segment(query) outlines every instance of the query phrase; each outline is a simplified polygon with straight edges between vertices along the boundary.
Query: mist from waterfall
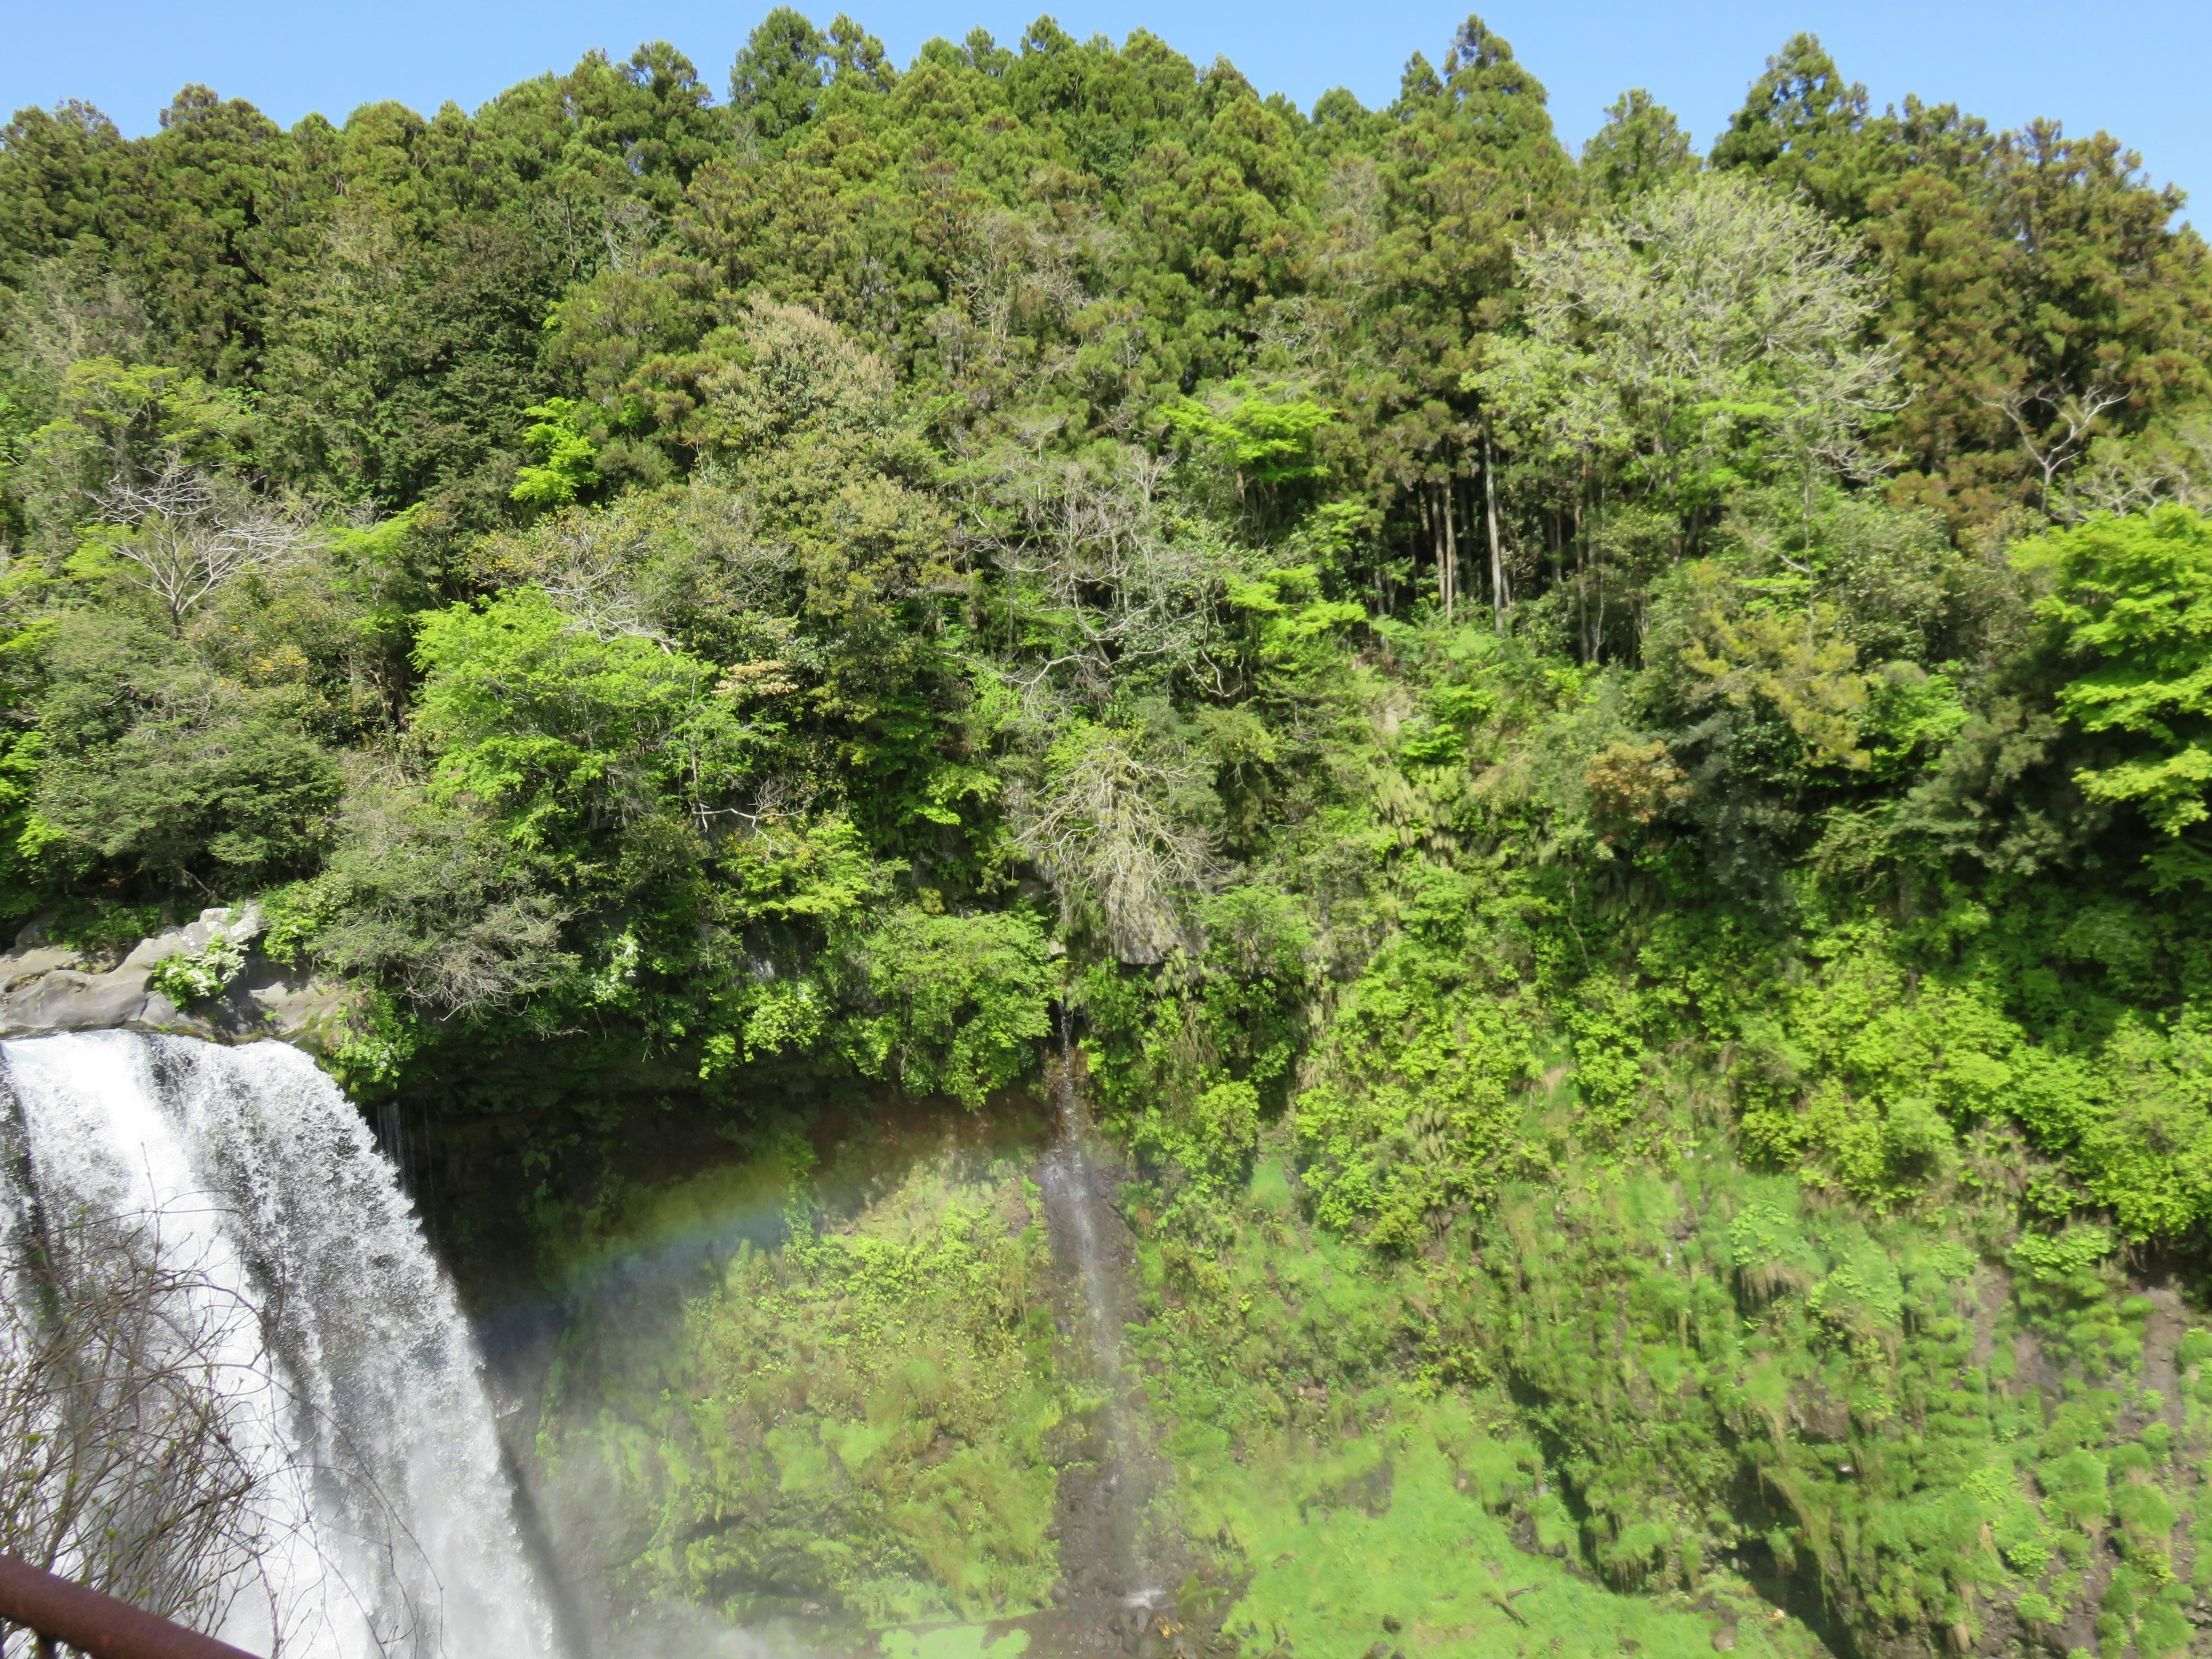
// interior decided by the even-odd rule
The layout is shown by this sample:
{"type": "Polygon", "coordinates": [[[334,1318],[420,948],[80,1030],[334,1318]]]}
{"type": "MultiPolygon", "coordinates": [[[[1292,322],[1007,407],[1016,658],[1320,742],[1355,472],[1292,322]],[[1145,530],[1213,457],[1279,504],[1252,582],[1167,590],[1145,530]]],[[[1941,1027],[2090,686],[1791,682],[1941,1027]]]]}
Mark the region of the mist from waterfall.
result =
{"type": "MultiPolygon", "coordinates": [[[[163,1390],[83,1380],[21,1408],[50,1413],[39,1447],[68,1447],[70,1430],[97,1408],[107,1439],[142,1433],[168,1458],[207,1453],[206,1476],[234,1518],[195,1544],[198,1583],[165,1592],[198,1623],[250,1651],[336,1659],[542,1659],[556,1647],[545,1599],[532,1583],[471,1335],[396,1177],[357,1112],[305,1054],[275,1042],[228,1048],[186,1039],[103,1031],[0,1044],[9,1100],[0,1104],[0,1223],[9,1237],[0,1381],[35,1373],[35,1350],[78,1295],[109,1294],[139,1254],[144,1337],[96,1328],[70,1341],[126,1342],[133,1364],[179,1359],[163,1390]]],[[[157,1521],[160,1472],[100,1441],[97,1480],[63,1493],[72,1470],[12,1450],[10,1507],[52,1513],[55,1571],[98,1577],[103,1535],[157,1521]]],[[[133,1557],[151,1595],[161,1587],[156,1548],[133,1557]]],[[[73,1349],[60,1370],[86,1370],[73,1349]]]]}

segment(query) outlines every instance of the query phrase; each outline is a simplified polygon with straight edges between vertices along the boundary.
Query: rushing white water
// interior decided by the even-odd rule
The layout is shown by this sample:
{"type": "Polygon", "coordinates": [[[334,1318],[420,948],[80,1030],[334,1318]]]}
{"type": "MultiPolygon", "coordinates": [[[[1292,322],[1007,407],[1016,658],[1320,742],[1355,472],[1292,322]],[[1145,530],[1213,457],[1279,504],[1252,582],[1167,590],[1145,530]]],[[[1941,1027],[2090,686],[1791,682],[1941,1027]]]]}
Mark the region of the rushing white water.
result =
{"type": "MultiPolygon", "coordinates": [[[[36,1214],[46,1225],[74,1218],[149,1218],[161,1256],[187,1269],[172,1322],[188,1329],[221,1395],[222,1448],[257,1477],[258,1559],[233,1564],[240,1582],[206,1602],[221,1609],[219,1635],[252,1650],[323,1659],[542,1659],[554,1650],[550,1617],[526,1563],[473,1340],[390,1165],[349,1103],[304,1054],[275,1042],[229,1048],[185,1039],[103,1031],[0,1044],[22,1142],[15,1170],[0,1175],[10,1215],[36,1214]]],[[[19,1315],[29,1289],[12,1282],[4,1290],[19,1315]]]]}

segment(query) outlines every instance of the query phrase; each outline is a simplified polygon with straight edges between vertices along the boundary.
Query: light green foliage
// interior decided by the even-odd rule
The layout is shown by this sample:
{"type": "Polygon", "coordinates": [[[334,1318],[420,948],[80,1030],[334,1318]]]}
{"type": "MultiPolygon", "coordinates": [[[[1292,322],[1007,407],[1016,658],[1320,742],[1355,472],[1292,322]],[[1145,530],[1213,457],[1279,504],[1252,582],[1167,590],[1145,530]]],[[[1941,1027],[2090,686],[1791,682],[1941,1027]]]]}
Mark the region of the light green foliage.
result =
{"type": "Polygon", "coordinates": [[[884,363],[817,313],[757,298],[739,322],[708,337],[665,397],[690,413],[679,430],[684,445],[740,467],[762,532],[790,544],[805,580],[805,609],[816,618],[866,635],[878,655],[897,648],[881,628],[922,591],[949,578],[943,509],[931,495],[913,487],[931,465],[884,363]]]}
{"type": "Polygon", "coordinates": [[[1687,714],[1722,700],[1742,711],[1762,704],[1780,716],[1802,744],[1807,766],[1866,768],[1870,758],[1860,745],[1860,723],[1869,699],[1869,679],[1856,671],[1856,650],[1843,635],[1841,614],[1832,606],[1817,604],[1801,612],[1743,603],[1722,569],[1705,561],[1686,566],[1679,577],[1682,634],[1674,660],[1692,678],[1679,695],[1687,714]]]}
{"type": "Polygon", "coordinates": [[[1309,398],[1286,394],[1284,388],[1264,389],[1234,380],[1216,388],[1211,403],[1188,398],[1162,411],[1172,433],[1201,461],[1228,471],[1237,504],[1279,513],[1286,488],[1323,477],[1326,470],[1316,456],[1316,437],[1338,413],[1309,398]]]}
{"type": "Polygon", "coordinates": [[[524,429],[523,441],[541,453],[538,462],[519,468],[509,497],[525,506],[542,509],[560,507],[574,502],[595,483],[598,447],[576,424],[580,410],[575,400],[556,398],[523,411],[534,422],[524,429]]]}
{"type": "Polygon", "coordinates": [[[2033,1279],[2054,1285],[2073,1287],[2086,1273],[2093,1288],[2096,1283],[2094,1270],[2114,1246],[2110,1234],[2103,1228],[2089,1224],[2057,1236],[2031,1234],[2022,1238],[2010,1254],[2014,1266],[2033,1279]]]}
{"type": "Polygon", "coordinates": [[[1029,1649],[1030,1632],[1018,1626],[993,1639],[989,1626],[953,1625],[921,1629],[898,1628],[884,1632],[880,1647],[886,1659],[1017,1659],[1029,1649]]]}
{"type": "Polygon", "coordinates": [[[1560,1467],[1589,1511],[1583,1528],[1595,1563],[1622,1583],[1691,1583],[1733,1554],[1771,1560],[1783,1579],[1814,1573],[1838,1613],[1863,1633],[1980,1620],[1977,1607],[2020,1598],[2024,1617],[2079,1594],[2066,1566],[2118,1510],[2140,1516],[2146,1541],[2172,1528],[2163,1497],[2114,1497],[2106,1468],[2145,1454],[2112,1446],[2115,1412],[2136,1361],[2126,1309],[2098,1284],[2047,1342],[2068,1402],[2048,1422],[2036,1389],[2010,1375],[2011,1334],[2042,1317],[2028,1297],[2016,1313],[1990,1295],[1973,1253],[1921,1228],[1869,1228],[1838,1213],[1805,1207],[1789,1182],[1751,1181],[1693,1155],[1674,1182],[1618,1179],[1595,1167],[1560,1191],[1518,1189],[1503,1201],[1477,1247],[1486,1275],[1470,1321],[1493,1340],[1549,1443],[1575,1448],[1560,1467]],[[2039,1437],[2044,1460],[2025,1481],[2017,1444],[2039,1437]]]}
{"type": "Polygon", "coordinates": [[[1164,411],[1172,428],[1188,441],[1218,447],[1242,477],[1263,483],[1278,483],[1315,475],[1310,454],[1314,434],[1332,418],[1334,412],[1306,400],[1276,401],[1262,397],[1255,387],[1233,384],[1221,388],[1224,397],[1236,399],[1219,412],[1203,404],[1188,402],[1164,411]]]}
{"type": "Polygon", "coordinates": [[[2038,606],[2069,665],[2081,670],[2057,692],[2057,708],[2088,732],[2121,735],[2137,753],[2111,764],[2081,769],[2075,779],[2093,798],[2136,806],[2157,830],[2174,837],[2212,814],[2203,799],[2212,779],[2212,748],[2206,747],[2207,718],[2212,715],[2212,526],[2177,506],[2142,517],[2095,522],[2025,544],[2014,556],[2024,567],[2047,575],[2055,591],[2038,606]]]}
{"type": "Polygon", "coordinates": [[[1406,896],[1402,935],[1375,954],[1343,1000],[1319,1053],[1316,1085],[1298,1101],[1295,1122],[1318,1216],[1385,1250],[1416,1249],[1443,1216],[1486,1196],[1510,1150],[1520,1111],[1516,1092],[1536,1072],[1539,1011],[1517,958],[1526,949],[1510,907],[1477,880],[1424,871],[1406,896]]]}
{"type": "Polygon", "coordinates": [[[168,954],[154,963],[147,977],[149,987],[169,997],[179,1008],[221,994],[236,976],[244,966],[245,948],[218,928],[199,951],[168,954]]]}
{"type": "Polygon", "coordinates": [[[33,698],[42,669],[47,625],[36,624],[9,630],[0,640],[0,687],[8,716],[7,727],[0,738],[0,903],[11,914],[21,914],[33,908],[46,885],[45,851],[52,833],[38,819],[34,805],[46,738],[35,726],[26,730],[23,717],[33,698]]]}
{"type": "Polygon", "coordinates": [[[854,1014],[841,1028],[840,1040],[866,1074],[896,1079],[912,1093],[953,1093],[972,1109],[980,1109],[990,1091],[1013,1084],[1028,1070],[1035,1045],[1051,1030],[1048,1004],[1053,989],[1042,933],[1029,917],[1018,914],[962,917],[906,911],[888,917],[855,941],[847,954],[862,982],[870,1012],[854,1014]]]}
{"type": "Polygon", "coordinates": [[[1176,1518],[1240,1592],[1225,1623],[1242,1651],[1361,1652],[1378,1643],[1425,1655],[1657,1652],[1710,1653],[1717,1626],[1731,1627],[1741,1652],[1805,1655],[1815,1650],[1802,1626],[1774,1620],[1741,1579],[1708,1577],[1703,1605],[1609,1593],[1553,1558],[1571,1549],[1577,1529],[1550,1470],[1492,1379],[1482,1324],[1470,1322],[1462,1269],[1382,1262],[1304,1221],[1279,1151],[1263,1155],[1245,1194],[1224,1200],[1221,1237],[1209,1247],[1164,1238],[1145,1255],[1155,1318],[1141,1334],[1181,1479],[1170,1501],[1176,1518]]]}
{"type": "Polygon", "coordinates": [[[212,385],[187,368],[91,354],[64,364],[54,391],[54,416],[32,434],[24,451],[17,487],[31,507],[42,550],[51,556],[64,550],[77,527],[97,517],[97,498],[116,483],[144,484],[173,462],[205,470],[227,468],[239,461],[253,428],[248,404],[234,389],[212,385]]]}
{"type": "MultiPolygon", "coordinates": [[[[782,1212],[783,1227],[715,1256],[712,1279],[684,1307],[673,1343],[574,1374],[548,1423],[562,1462],[604,1460],[626,1497],[653,1517],[633,1568],[647,1583],[714,1600],[733,1622],[823,1601],[868,1626],[1005,1616],[1042,1606],[1059,1571],[1050,1534],[1058,1429],[1080,1403],[1052,1368],[1047,1246],[1035,1189],[1012,1159],[948,1152],[890,1167],[881,1185],[824,1208],[804,1169],[804,1146],[661,1195],[631,1239],[650,1242],[656,1216],[683,1227],[693,1208],[725,1215],[731,1200],[782,1212]]],[[[834,1192],[867,1168],[825,1170],[820,1184],[834,1192]]]]}
{"type": "MultiPolygon", "coordinates": [[[[2199,1013],[2191,1006],[2177,1011],[2163,1031],[2128,1015],[2093,1034],[2063,1021],[2041,1037],[2023,1016],[2039,989],[2033,963],[2040,927],[2021,939],[1985,938],[1936,971],[1923,973],[1887,931],[1854,928],[1823,943],[1820,963],[1778,999],[1775,1015],[1752,1025],[1740,1063],[1743,1131],[1749,1147],[1770,1158],[1802,1163],[1815,1177],[1874,1205],[1911,1204],[1959,1168],[1963,1137],[2008,1121],[2059,1159],[2131,1237],[2147,1237],[2203,1212],[2207,1189],[2199,1170],[2212,1131],[2197,1083],[2199,1013]]],[[[2115,913],[2050,920],[2063,949],[2080,949],[2103,927],[2106,948],[2124,948],[2130,922],[2115,913]]]]}
{"type": "Polygon", "coordinates": [[[426,678],[415,722],[436,757],[434,781],[441,794],[481,804],[518,844],[534,849],[580,850],[594,833],[651,817],[695,823],[724,799],[744,770],[747,734],[716,689],[714,666],[628,635],[599,640],[573,623],[541,592],[526,589],[481,610],[462,605],[425,619],[416,651],[426,678]]]}
{"type": "MultiPolygon", "coordinates": [[[[1628,1650],[1695,1659],[1713,1651],[1713,1617],[1616,1595],[1570,1575],[1553,1561],[1523,1553],[1506,1521],[1486,1507],[1462,1469],[1483,1455],[1485,1428],[1456,1409],[1407,1402],[1369,1443],[1382,1457],[1365,1470],[1349,1459],[1320,1463],[1284,1491],[1269,1492],[1262,1481],[1286,1472],[1272,1468],[1253,1480],[1249,1558],[1264,1564],[1232,1612],[1229,1628],[1251,1652],[1285,1644],[1298,1651],[1351,1652],[1395,1638],[1412,1652],[1469,1659],[1514,1654],[1606,1656],[1628,1650]],[[1362,1476],[1387,1489],[1387,1498],[1360,1502],[1362,1476]]],[[[1810,1653],[1812,1646],[1801,1627],[1775,1632],[1754,1597],[1737,1596],[1728,1607],[1740,1620],[1736,1651],[1750,1654],[1810,1653]]]]}
{"type": "Polygon", "coordinates": [[[1867,424],[1892,404],[1893,359],[1860,345],[1862,325],[1875,308],[1875,282],[1818,213],[1723,173],[1695,175],[1673,190],[1633,198],[1608,221],[1533,248],[1524,258],[1533,328],[1474,381],[1543,447],[1589,457],[1680,518],[1686,538],[1700,510],[1766,477],[1802,479],[1808,492],[1827,466],[1856,459],[1867,424]]]}

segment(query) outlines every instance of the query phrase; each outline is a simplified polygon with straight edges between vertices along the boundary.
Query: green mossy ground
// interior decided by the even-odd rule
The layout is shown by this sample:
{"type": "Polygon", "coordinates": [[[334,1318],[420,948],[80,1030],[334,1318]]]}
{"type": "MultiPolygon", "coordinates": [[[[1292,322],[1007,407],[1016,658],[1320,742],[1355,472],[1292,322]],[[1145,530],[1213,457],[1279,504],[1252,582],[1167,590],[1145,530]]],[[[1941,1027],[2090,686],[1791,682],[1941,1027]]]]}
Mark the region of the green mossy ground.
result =
{"type": "Polygon", "coordinates": [[[641,1293],[621,1274],[594,1293],[567,1341],[539,1444],[555,1470],[574,1459],[599,1462],[635,1518],[623,1576],[643,1593],[707,1602],[733,1623],[837,1608],[873,1626],[1021,1614],[1045,1606],[1058,1570],[1050,1538],[1059,1443],[1088,1402],[1060,1378],[1052,1358],[1050,1256],[1027,1161],[1004,1150],[940,1146],[890,1168],[871,1146],[814,1176],[808,1144],[793,1137],[758,1158],[645,1194],[590,1255],[601,1268],[621,1264],[625,1243],[659,1251],[641,1293]]]}
{"type": "MultiPolygon", "coordinates": [[[[1489,1210],[1418,1255],[1386,1256],[1316,1225],[1295,1158],[1275,1133],[1201,1239],[1141,1180],[1127,1188],[1144,1317],[1128,1336],[1170,1480],[1154,1517],[1193,1565],[1176,1610],[1193,1634],[1253,1656],[1681,1655],[1913,1652],[1922,1630],[1975,1650],[2165,1656],[2186,1651],[2212,1553],[2203,1549],[2212,1344],[2171,1291],[2136,1294],[2092,1238],[1993,1260],[1972,1242],[1971,1217],[1888,1219],[1739,1164],[1686,1129],[1669,1158],[1592,1162],[1549,1186],[1506,1186],[1489,1210]]],[[[638,1190],[569,1273],[656,1262],[574,1327],[547,1399],[540,1452],[555,1470],[602,1469],[630,1519],[612,1581],[627,1595],[702,1602],[733,1625],[798,1618],[816,1641],[921,1659],[972,1650],[1007,1659],[1055,1602],[1054,1483],[1081,1461],[1097,1394],[1071,1380],[1027,1118],[1015,1133],[951,1110],[934,1127],[852,1135],[822,1158],[797,1134],[684,1181],[638,1190]]]]}

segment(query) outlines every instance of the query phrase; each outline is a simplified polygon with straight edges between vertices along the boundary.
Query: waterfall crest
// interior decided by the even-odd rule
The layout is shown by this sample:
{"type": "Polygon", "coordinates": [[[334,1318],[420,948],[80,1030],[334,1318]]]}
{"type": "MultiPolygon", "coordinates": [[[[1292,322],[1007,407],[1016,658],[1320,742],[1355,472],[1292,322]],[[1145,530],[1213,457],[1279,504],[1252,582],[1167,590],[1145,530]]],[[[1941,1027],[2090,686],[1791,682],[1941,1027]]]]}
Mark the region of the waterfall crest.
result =
{"type": "Polygon", "coordinates": [[[36,1430],[0,1490],[15,1514],[42,1517],[55,1570],[97,1577],[253,1651],[336,1659],[542,1659],[554,1650],[550,1617],[526,1566],[473,1340],[390,1165],[350,1104],[304,1054],[276,1042],[237,1048],[112,1031],[0,1043],[9,1100],[0,1111],[0,1225],[8,1229],[0,1407],[36,1430]],[[198,1509],[164,1495],[182,1468],[207,1495],[198,1509]],[[155,1541],[106,1558],[142,1533],[155,1541]]]}

